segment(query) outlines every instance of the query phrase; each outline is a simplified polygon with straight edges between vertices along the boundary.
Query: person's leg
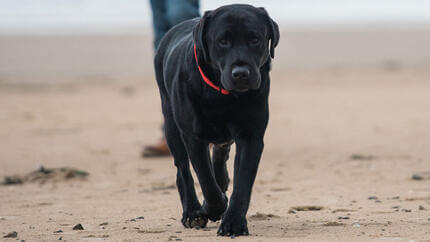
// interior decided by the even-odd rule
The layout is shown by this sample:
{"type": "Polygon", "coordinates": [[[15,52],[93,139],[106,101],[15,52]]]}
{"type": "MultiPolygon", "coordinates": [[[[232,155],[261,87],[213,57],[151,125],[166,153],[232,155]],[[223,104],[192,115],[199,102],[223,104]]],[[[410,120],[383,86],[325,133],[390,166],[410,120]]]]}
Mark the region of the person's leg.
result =
{"type": "MultiPolygon", "coordinates": [[[[153,16],[154,38],[154,53],[158,47],[160,41],[164,35],[170,28],[179,23],[185,20],[201,16],[199,15],[199,0],[151,0],[151,5],[153,16]]],[[[146,146],[143,151],[142,154],[143,157],[159,157],[166,156],[170,155],[170,153],[165,139],[163,134],[163,138],[158,143],[151,145],[146,146]]]]}
{"type": "Polygon", "coordinates": [[[169,23],[172,27],[177,24],[186,20],[198,17],[200,16],[199,9],[199,0],[166,0],[166,13],[169,23]]]}
{"type": "Polygon", "coordinates": [[[167,2],[164,0],[152,0],[150,1],[152,12],[153,22],[154,40],[153,45],[154,43],[154,53],[158,47],[160,41],[166,32],[172,27],[169,22],[169,20],[167,14],[167,2]]]}
{"type": "MultiPolygon", "coordinates": [[[[171,27],[167,17],[166,0],[150,0],[151,8],[152,9],[153,25],[154,38],[153,41],[154,53],[155,53],[162,38],[165,34],[171,27]]],[[[142,153],[142,157],[161,157],[170,155],[170,154],[164,134],[163,134],[163,138],[158,142],[154,144],[145,146],[142,153]]],[[[162,129],[164,133],[164,126],[162,129]]]]}

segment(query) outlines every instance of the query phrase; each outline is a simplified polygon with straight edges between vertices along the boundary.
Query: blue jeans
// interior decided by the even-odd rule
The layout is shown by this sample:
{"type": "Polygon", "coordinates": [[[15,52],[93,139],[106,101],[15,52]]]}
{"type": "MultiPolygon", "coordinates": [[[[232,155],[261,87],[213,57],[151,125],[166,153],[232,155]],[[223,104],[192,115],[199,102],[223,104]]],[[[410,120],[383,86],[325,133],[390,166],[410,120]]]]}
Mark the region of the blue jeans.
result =
{"type": "Polygon", "coordinates": [[[157,49],[160,41],[166,32],[175,25],[183,21],[194,18],[200,16],[199,9],[199,0],[150,0],[152,11],[153,17],[154,39],[154,50],[157,49]]]}

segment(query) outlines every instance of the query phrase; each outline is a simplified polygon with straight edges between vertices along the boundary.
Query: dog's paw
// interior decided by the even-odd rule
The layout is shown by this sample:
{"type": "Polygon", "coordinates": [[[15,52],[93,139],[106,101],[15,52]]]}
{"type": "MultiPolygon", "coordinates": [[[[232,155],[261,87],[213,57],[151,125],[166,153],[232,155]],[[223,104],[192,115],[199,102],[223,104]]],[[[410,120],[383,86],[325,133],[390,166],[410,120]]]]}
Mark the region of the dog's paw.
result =
{"type": "Polygon", "coordinates": [[[249,235],[246,218],[243,216],[239,216],[232,213],[227,212],[223,219],[219,228],[217,234],[221,236],[232,236],[249,235]]]}
{"type": "Polygon", "coordinates": [[[184,227],[189,228],[202,228],[206,227],[208,220],[208,218],[204,210],[200,209],[196,210],[194,210],[190,212],[184,212],[181,221],[184,227]]]}
{"type": "Polygon", "coordinates": [[[228,204],[228,199],[226,195],[224,193],[223,198],[224,196],[224,201],[222,204],[212,205],[207,204],[205,200],[203,203],[202,208],[205,212],[206,213],[208,218],[212,221],[216,221],[220,220],[222,216],[227,208],[228,204]]]}

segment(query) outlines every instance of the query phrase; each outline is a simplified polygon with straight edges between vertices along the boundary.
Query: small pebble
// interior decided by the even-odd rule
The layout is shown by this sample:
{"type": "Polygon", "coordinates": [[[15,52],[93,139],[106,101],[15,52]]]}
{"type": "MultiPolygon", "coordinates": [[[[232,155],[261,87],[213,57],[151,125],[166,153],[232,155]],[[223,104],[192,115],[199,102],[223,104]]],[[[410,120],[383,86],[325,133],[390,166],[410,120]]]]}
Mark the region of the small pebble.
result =
{"type": "Polygon", "coordinates": [[[323,226],[342,226],[346,224],[342,223],[340,223],[335,221],[333,222],[328,222],[323,224],[323,226]]]}
{"type": "Polygon", "coordinates": [[[419,210],[426,210],[426,208],[424,208],[421,204],[419,207],[419,210]]]}
{"type": "Polygon", "coordinates": [[[80,224],[78,224],[74,226],[73,229],[74,230],[84,230],[83,226],[80,224]]]}
{"type": "Polygon", "coordinates": [[[298,213],[294,210],[291,209],[287,212],[290,214],[295,214],[298,213]]]}
{"type": "Polygon", "coordinates": [[[369,195],[368,200],[377,200],[379,199],[375,196],[370,196],[369,195]]]}
{"type": "Polygon", "coordinates": [[[417,174],[413,174],[412,179],[415,180],[423,180],[423,177],[421,175],[417,174]]]}
{"type": "Polygon", "coordinates": [[[347,216],[339,216],[338,219],[346,219],[344,220],[349,219],[351,218],[347,216]]]}
{"type": "Polygon", "coordinates": [[[60,229],[61,230],[54,231],[54,233],[62,233],[64,232],[60,229]]]}
{"type": "Polygon", "coordinates": [[[15,231],[13,231],[9,233],[6,235],[2,237],[4,238],[16,238],[18,235],[19,234],[15,231]]]}

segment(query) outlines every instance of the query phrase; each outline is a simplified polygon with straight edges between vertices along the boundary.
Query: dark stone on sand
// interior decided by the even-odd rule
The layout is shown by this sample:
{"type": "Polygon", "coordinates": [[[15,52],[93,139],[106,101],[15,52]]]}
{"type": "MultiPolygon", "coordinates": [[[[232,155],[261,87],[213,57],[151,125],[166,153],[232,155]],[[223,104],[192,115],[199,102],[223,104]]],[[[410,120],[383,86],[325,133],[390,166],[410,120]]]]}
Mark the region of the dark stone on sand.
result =
{"type": "Polygon", "coordinates": [[[423,177],[421,175],[417,174],[413,174],[412,179],[413,180],[423,180],[423,177]]]}
{"type": "Polygon", "coordinates": [[[139,220],[144,219],[144,217],[142,216],[140,216],[135,219],[139,220]]]}
{"type": "Polygon", "coordinates": [[[419,181],[424,180],[429,180],[430,178],[430,171],[422,171],[420,172],[414,173],[411,178],[413,180],[419,181]]]}
{"type": "Polygon", "coordinates": [[[368,200],[378,200],[378,197],[374,196],[370,196],[369,195],[368,200]]]}
{"type": "Polygon", "coordinates": [[[342,219],[347,220],[345,219],[350,219],[350,217],[346,216],[339,216],[338,219],[342,219]]]}
{"type": "Polygon", "coordinates": [[[39,169],[23,175],[18,175],[6,176],[3,182],[0,183],[0,185],[14,185],[26,183],[38,183],[43,184],[47,182],[53,182],[68,181],[74,179],[78,179],[82,180],[86,178],[89,174],[88,172],[72,168],[66,167],[48,169],[43,166],[42,165],[39,169]]]}
{"type": "Polygon", "coordinates": [[[9,233],[6,235],[2,237],[4,238],[16,238],[18,235],[19,234],[15,231],[13,231],[9,233]]]}
{"type": "Polygon", "coordinates": [[[353,154],[350,157],[351,160],[373,160],[375,157],[371,155],[354,154],[353,154]]]}
{"type": "Polygon", "coordinates": [[[426,208],[421,205],[419,206],[419,210],[426,210],[426,208]]]}
{"type": "Polygon", "coordinates": [[[291,208],[292,210],[301,211],[319,211],[323,209],[323,207],[321,206],[296,206],[291,208]]]}
{"type": "Polygon", "coordinates": [[[346,224],[342,223],[340,223],[335,221],[333,222],[328,222],[322,225],[325,226],[342,226],[346,224]]]}
{"type": "Polygon", "coordinates": [[[74,230],[84,230],[83,226],[80,224],[78,224],[74,226],[73,229],[74,230]]]}
{"type": "Polygon", "coordinates": [[[3,185],[13,185],[22,184],[23,182],[23,181],[20,177],[16,176],[7,176],[3,179],[5,180],[0,184],[3,185]]]}
{"type": "Polygon", "coordinates": [[[54,231],[54,233],[62,233],[64,232],[60,229],[61,230],[54,231]]]}
{"type": "Polygon", "coordinates": [[[266,214],[257,212],[256,214],[250,216],[249,218],[252,220],[270,220],[272,218],[281,218],[277,215],[271,214],[266,214]]]}
{"type": "Polygon", "coordinates": [[[357,210],[349,209],[336,209],[332,211],[332,213],[347,212],[354,212],[357,210]]]}

